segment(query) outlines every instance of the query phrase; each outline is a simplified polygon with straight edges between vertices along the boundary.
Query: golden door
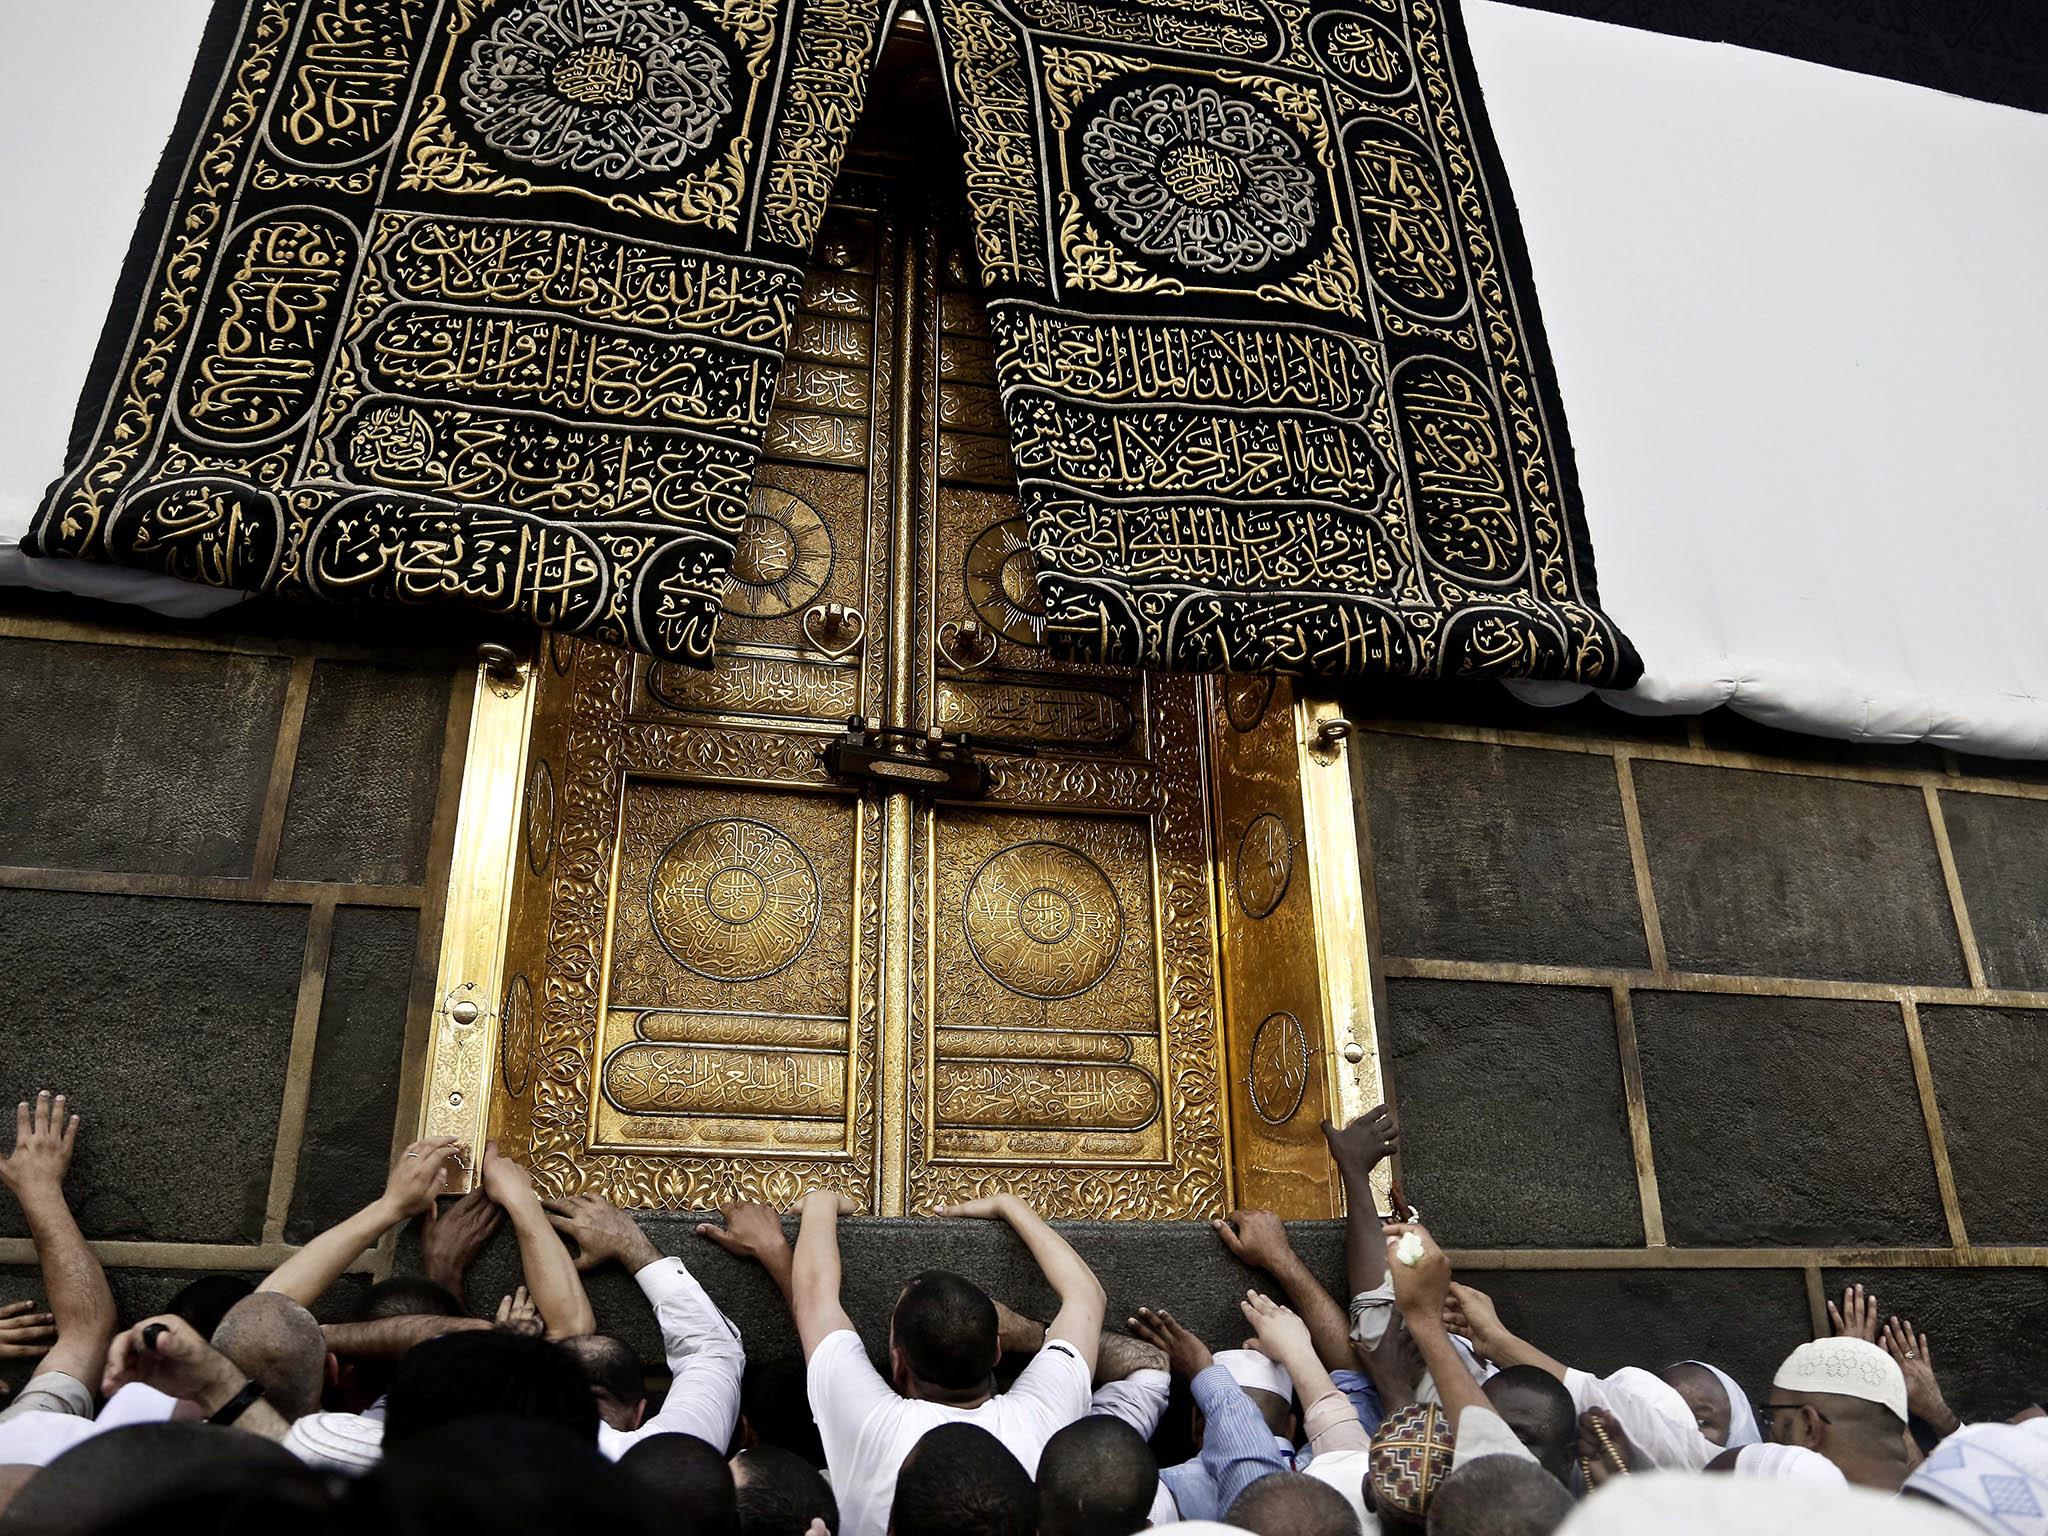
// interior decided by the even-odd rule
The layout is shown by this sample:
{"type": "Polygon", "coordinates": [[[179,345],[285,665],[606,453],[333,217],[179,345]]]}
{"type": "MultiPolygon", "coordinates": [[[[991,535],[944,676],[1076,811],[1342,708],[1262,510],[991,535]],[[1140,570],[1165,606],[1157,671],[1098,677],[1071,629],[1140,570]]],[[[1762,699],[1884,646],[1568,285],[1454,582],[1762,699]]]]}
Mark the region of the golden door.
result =
{"type": "Polygon", "coordinates": [[[700,1209],[740,1194],[786,1206],[813,1184],[843,1189],[864,1211],[896,1215],[1003,1188],[1070,1217],[1215,1216],[1241,1198],[1312,1216],[1338,1209],[1316,1125],[1334,1103],[1371,1098],[1370,1021],[1360,987],[1346,994],[1316,900],[1302,773],[1336,773],[1348,847],[1348,773],[1324,751],[1312,763],[1285,683],[1142,674],[1061,660],[1048,645],[1014,487],[971,260],[941,197],[872,158],[844,173],[814,261],[708,673],[551,637],[522,671],[485,678],[477,708],[518,711],[515,746],[472,745],[424,1124],[522,1147],[547,1189],[595,1188],[634,1208],[700,1209]],[[491,786],[518,780],[497,814],[514,828],[493,885],[491,786]]]}

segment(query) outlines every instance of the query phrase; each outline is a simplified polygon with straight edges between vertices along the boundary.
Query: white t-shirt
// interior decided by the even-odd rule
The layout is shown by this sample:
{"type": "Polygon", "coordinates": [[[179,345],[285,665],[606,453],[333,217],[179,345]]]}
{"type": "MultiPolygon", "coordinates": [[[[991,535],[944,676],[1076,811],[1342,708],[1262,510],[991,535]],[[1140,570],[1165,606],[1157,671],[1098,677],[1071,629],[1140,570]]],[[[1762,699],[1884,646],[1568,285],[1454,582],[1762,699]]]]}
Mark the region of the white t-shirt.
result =
{"type": "Polygon", "coordinates": [[[96,1418],[36,1409],[16,1415],[0,1425],[0,1465],[46,1466],[75,1445],[106,1431],[136,1424],[170,1421],[180,1402],[143,1383],[130,1383],[113,1394],[96,1418]]]}
{"type": "Polygon", "coordinates": [[[1050,1339],[1009,1390],[969,1410],[900,1396],[874,1368],[857,1333],[840,1329],[822,1340],[807,1366],[808,1391],[841,1517],[839,1536],[886,1536],[900,1466],[925,1433],[945,1423],[969,1423],[988,1431],[1014,1455],[1033,1477],[1046,1441],[1061,1428],[1090,1413],[1092,1372],[1070,1344],[1050,1339]]]}

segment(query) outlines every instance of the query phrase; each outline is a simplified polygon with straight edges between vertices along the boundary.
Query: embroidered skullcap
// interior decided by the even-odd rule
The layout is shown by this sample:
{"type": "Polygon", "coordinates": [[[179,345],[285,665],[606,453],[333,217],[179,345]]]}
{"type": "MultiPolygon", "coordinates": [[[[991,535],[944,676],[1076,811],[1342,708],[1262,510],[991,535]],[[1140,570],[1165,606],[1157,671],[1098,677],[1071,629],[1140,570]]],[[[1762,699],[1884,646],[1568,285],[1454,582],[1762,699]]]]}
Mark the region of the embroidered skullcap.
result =
{"type": "Polygon", "coordinates": [[[1903,1371],[1887,1352],[1871,1342],[1847,1337],[1830,1337],[1800,1345],[1786,1359],[1774,1377],[1773,1386],[1789,1392],[1859,1398],[1888,1408],[1903,1424],[1909,1416],[1903,1371]]]}
{"type": "Polygon", "coordinates": [[[1423,1520],[1438,1483],[1450,1472],[1456,1446],[1448,1419],[1436,1405],[1416,1403],[1387,1415],[1371,1442],[1367,1472],[1376,1507],[1416,1520],[1423,1520]]]}
{"type": "Polygon", "coordinates": [[[1244,1348],[1214,1352],[1213,1363],[1224,1367],[1240,1388],[1262,1390],[1291,1401],[1295,1392],[1291,1376],[1283,1366],[1261,1353],[1244,1348]]]}
{"type": "Polygon", "coordinates": [[[2048,1420],[2036,1418],[2017,1424],[1984,1424],[1967,1426],[1944,1440],[1906,1481],[1905,1490],[1932,1499],[1998,1536],[2048,1536],[2048,1420]]]}

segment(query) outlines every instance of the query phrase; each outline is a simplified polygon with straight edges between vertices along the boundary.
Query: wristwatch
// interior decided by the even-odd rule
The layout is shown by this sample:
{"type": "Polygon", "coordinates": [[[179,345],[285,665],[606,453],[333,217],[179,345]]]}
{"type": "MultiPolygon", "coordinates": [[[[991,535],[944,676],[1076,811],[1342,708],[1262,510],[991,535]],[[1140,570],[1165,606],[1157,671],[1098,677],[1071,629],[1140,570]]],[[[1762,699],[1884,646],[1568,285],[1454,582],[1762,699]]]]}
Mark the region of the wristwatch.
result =
{"type": "Polygon", "coordinates": [[[264,1397],[264,1390],[260,1382],[250,1379],[220,1408],[205,1418],[203,1422],[218,1426],[231,1425],[242,1416],[251,1405],[264,1397]]]}

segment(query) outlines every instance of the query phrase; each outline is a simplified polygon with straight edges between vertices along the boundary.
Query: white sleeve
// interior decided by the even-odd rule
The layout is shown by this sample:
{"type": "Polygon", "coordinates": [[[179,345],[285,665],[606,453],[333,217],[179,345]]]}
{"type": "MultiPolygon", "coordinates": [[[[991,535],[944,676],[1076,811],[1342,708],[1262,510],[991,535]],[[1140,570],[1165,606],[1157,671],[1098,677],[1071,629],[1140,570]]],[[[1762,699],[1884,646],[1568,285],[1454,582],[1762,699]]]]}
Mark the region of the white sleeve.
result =
{"type": "Polygon", "coordinates": [[[1170,1378],[1165,1370],[1143,1369],[1119,1380],[1105,1383],[1094,1391],[1088,1413],[1116,1418],[1126,1423],[1149,1443],[1168,1405],[1170,1378]]]}
{"type": "Polygon", "coordinates": [[[639,1438],[665,1432],[695,1435],[723,1454],[731,1441],[740,1411],[744,1354],[737,1328],[726,1318],[678,1258],[664,1257],[645,1266],[634,1275],[654,1312],[672,1380],[659,1411],[634,1430],[600,1437],[605,1451],[615,1458],[639,1438]]]}
{"type": "Polygon", "coordinates": [[[863,1431],[878,1410],[901,1405],[904,1401],[875,1369],[857,1333],[844,1328],[827,1336],[812,1354],[807,1366],[807,1392],[826,1458],[828,1474],[836,1488],[843,1488],[869,1476],[869,1469],[856,1466],[863,1431]]]}
{"type": "Polygon", "coordinates": [[[1699,1432],[1696,1419],[1677,1392],[1650,1372],[1629,1366],[1603,1379],[1569,1368],[1563,1380],[1579,1413],[1598,1407],[1613,1415],[1634,1447],[1657,1469],[1699,1471],[1723,1448],[1713,1445],[1699,1432]]]}
{"type": "Polygon", "coordinates": [[[1027,1407],[1040,1419],[1045,1437],[1091,1412],[1092,1371],[1068,1342],[1051,1338],[1003,1396],[1008,1403],[1027,1407]]]}
{"type": "Polygon", "coordinates": [[[1491,1410],[1469,1405],[1460,1413],[1453,1458],[1453,1470],[1470,1462],[1491,1455],[1505,1455],[1533,1462],[1537,1459],[1500,1417],[1491,1410]]]}

